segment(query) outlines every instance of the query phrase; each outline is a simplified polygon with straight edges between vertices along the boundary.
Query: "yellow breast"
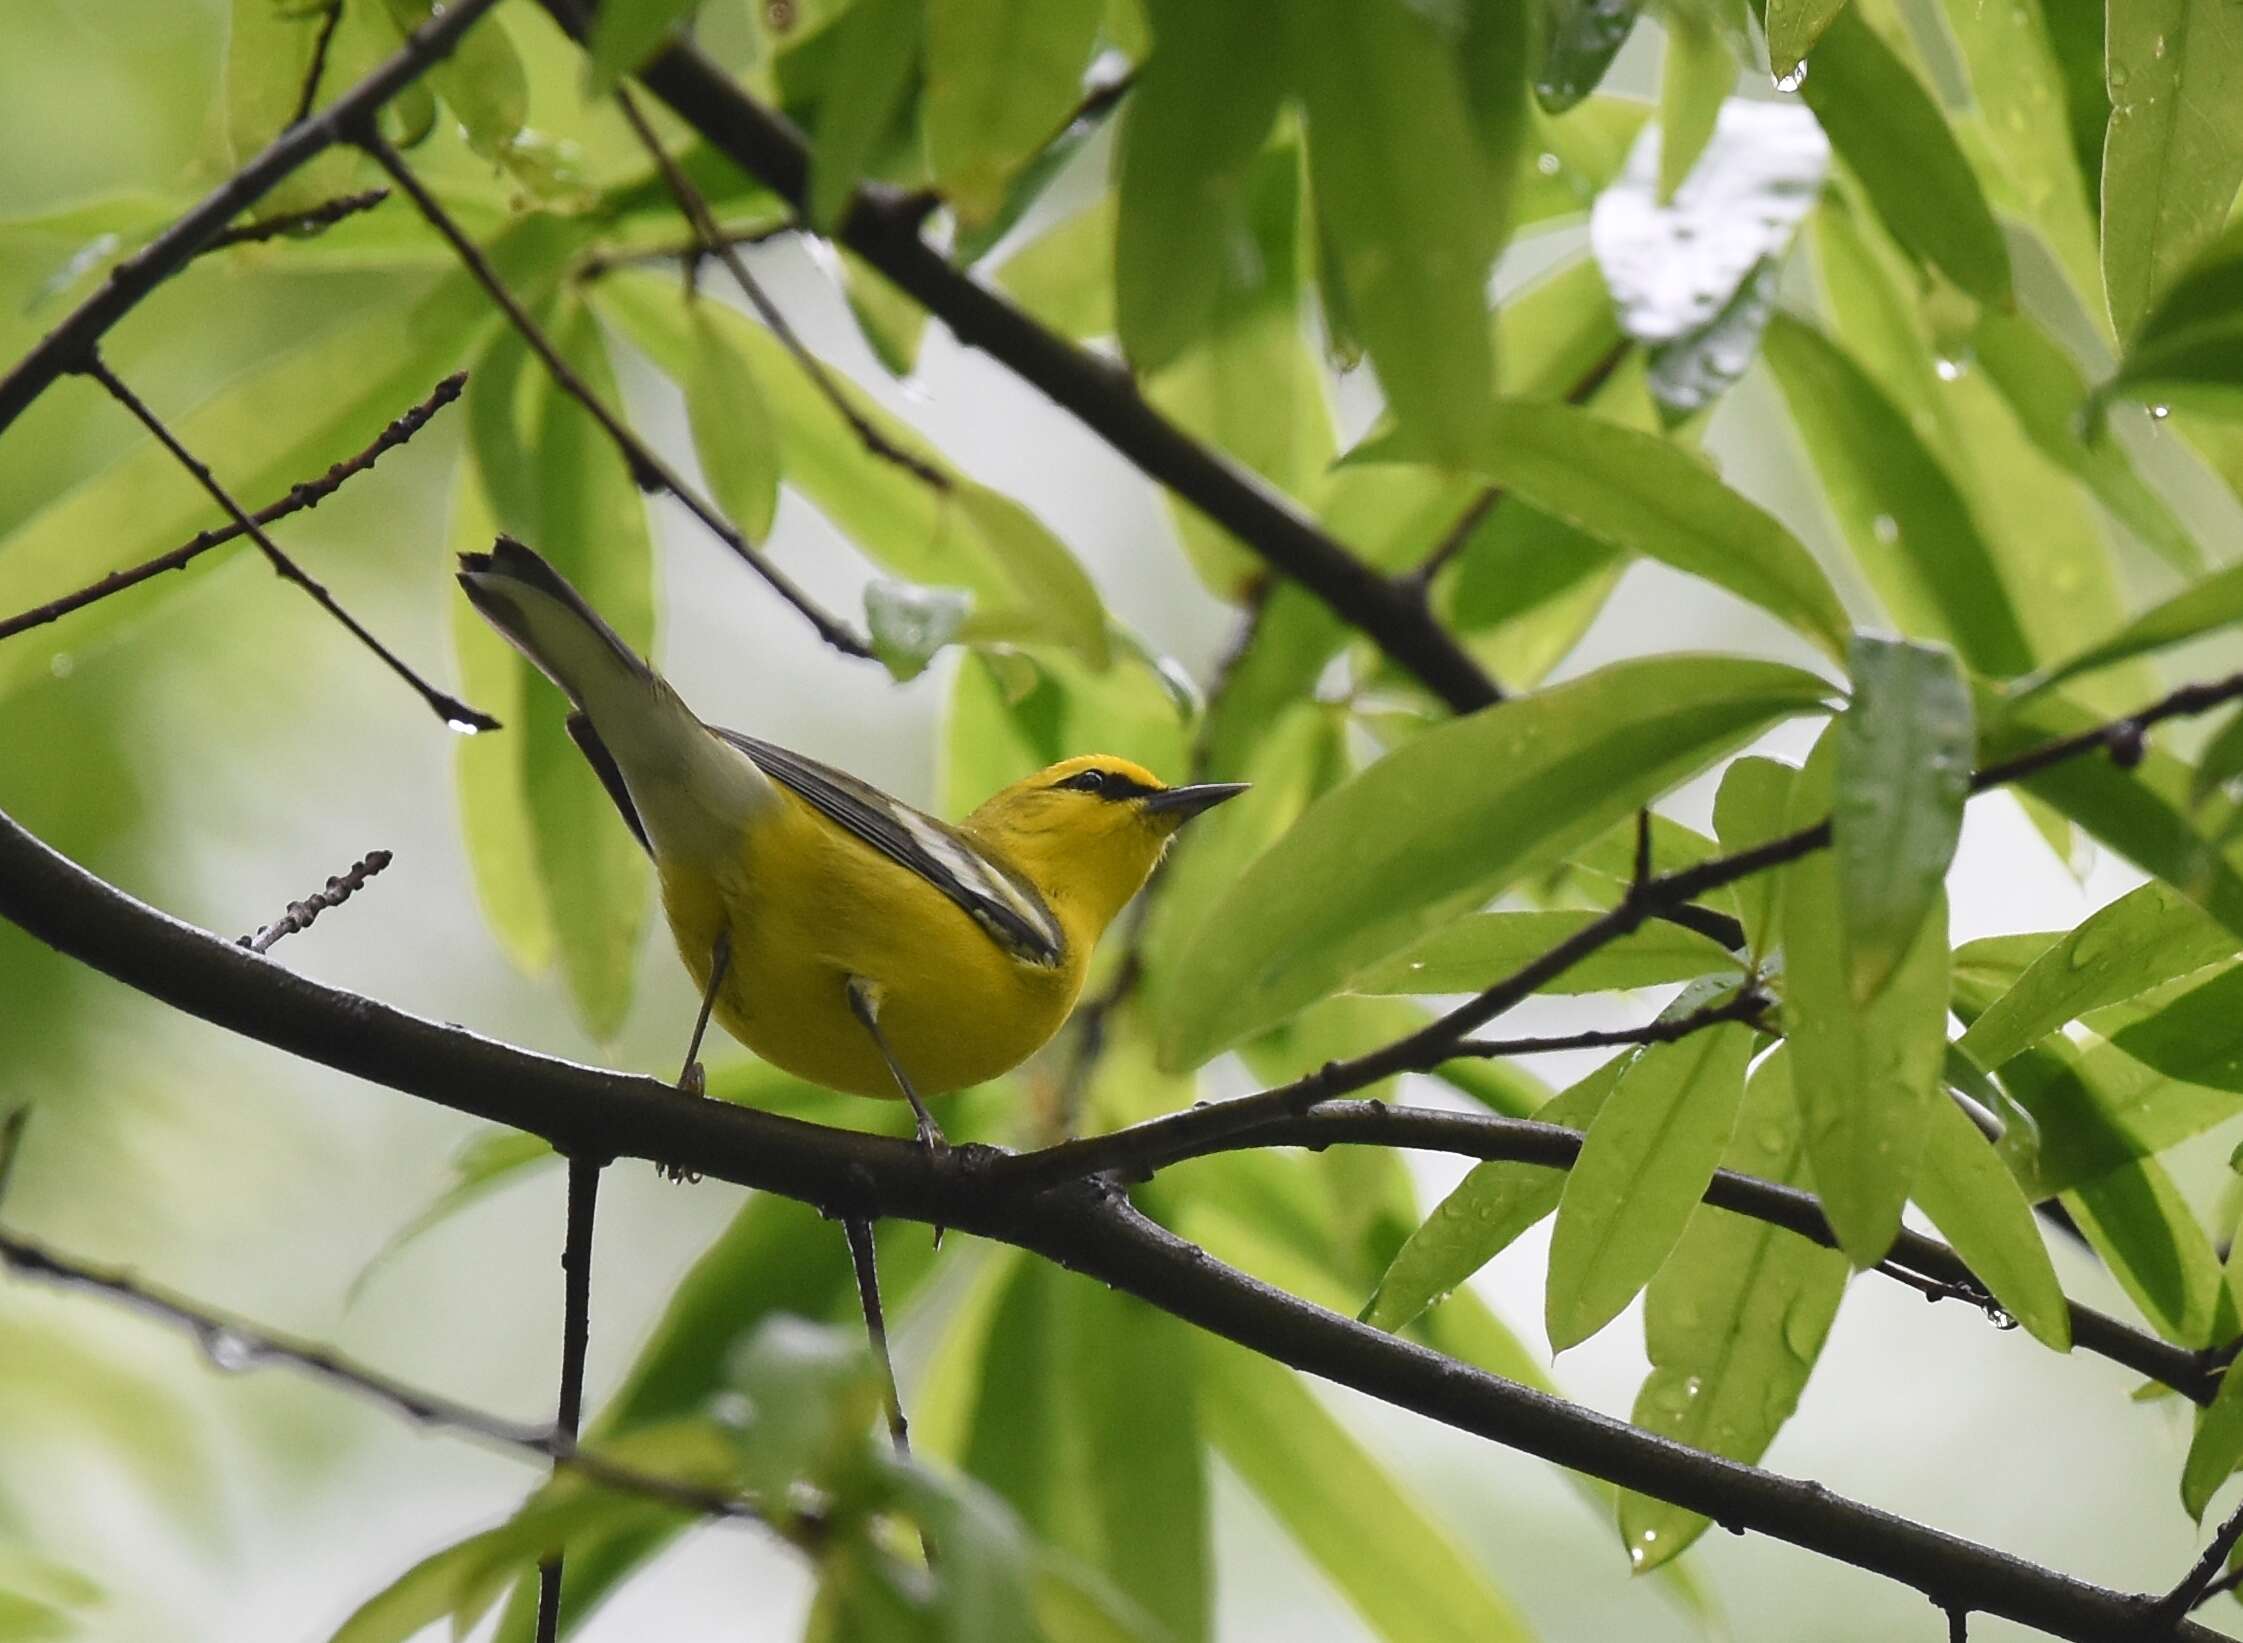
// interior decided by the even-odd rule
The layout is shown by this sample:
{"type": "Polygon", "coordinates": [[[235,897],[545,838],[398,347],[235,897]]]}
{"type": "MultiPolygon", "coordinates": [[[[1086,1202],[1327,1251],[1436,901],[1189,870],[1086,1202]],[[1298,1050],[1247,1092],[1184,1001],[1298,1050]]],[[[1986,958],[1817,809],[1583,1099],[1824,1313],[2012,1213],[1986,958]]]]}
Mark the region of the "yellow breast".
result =
{"type": "Polygon", "coordinates": [[[1093,933],[1070,930],[1066,953],[1056,967],[1027,963],[1004,950],[963,909],[917,875],[826,822],[789,793],[784,814],[759,823],[735,863],[715,871],[674,863],[663,865],[663,901],[682,957],[698,988],[706,988],[719,930],[729,933],[731,954],[714,1019],[758,1056],[811,1083],[862,1096],[901,1097],[877,1048],[850,1008],[845,984],[857,976],[877,990],[881,1031],[921,1095],[939,1094],[984,1081],[1012,1069],[1048,1041],[1064,1022],[1081,988],[1093,933]]]}

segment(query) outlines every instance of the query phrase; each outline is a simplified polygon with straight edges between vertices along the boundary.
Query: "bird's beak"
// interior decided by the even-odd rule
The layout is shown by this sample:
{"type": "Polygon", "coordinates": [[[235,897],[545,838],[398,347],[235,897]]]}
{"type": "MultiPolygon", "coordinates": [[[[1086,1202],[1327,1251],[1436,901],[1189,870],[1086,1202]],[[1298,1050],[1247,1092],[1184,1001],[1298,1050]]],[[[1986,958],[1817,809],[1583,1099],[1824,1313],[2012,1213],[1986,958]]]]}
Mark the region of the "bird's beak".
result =
{"type": "Polygon", "coordinates": [[[1248,783],[1206,783],[1164,789],[1147,796],[1140,802],[1145,813],[1174,817],[1179,824],[1247,791],[1248,783]]]}

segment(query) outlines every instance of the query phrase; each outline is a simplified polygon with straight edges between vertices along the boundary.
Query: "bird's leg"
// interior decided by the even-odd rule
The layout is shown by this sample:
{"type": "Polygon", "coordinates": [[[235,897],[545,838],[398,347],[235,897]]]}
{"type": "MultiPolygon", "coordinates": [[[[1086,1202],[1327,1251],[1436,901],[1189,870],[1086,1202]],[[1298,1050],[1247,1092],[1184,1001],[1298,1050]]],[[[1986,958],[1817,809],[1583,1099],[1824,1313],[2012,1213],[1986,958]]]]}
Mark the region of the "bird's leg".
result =
{"type": "MultiPolygon", "coordinates": [[[[713,943],[711,972],[702,998],[677,1087],[684,1093],[697,1097],[705,1094],[705,1073],[698,1057],[715,1001],[728,970],[731,947],[730,930],[723,927],[713,943]]],[[[659,1170],[665,1179],[678,1182],[699,1179],[695,1173],[664,1164],[659,1170]]]]}
{"type": "Polygon", "coordinates": [[[930,1152],[942,1152],[948,1149],[947,1140],[887,1043],[878,1024],[878,995],[876,989],[860,977],[851,976],[844,985],[851,1010],[865,1027],[901,1092],[909,1102],[916,1116],[919,1143],[930,1152]]]}

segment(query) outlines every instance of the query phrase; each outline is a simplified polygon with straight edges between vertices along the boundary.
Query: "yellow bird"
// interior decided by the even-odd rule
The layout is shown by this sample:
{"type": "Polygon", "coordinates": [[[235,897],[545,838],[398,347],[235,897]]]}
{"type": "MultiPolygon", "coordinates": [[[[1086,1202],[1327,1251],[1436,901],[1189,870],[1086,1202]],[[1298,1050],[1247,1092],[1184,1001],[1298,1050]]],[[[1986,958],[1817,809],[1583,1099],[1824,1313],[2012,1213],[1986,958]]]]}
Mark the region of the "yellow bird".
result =
{"type": "Polygon", "coordinates": [[[1097,938],[1141,887],[1183,822],[1244,790],[1238,783],[1166,787],[1139,765],[1103,754],[1071,758],[1000,791],[953,828],[850,776],[759,739],[704,724],[536,552],[501,536],[490,554],[462,554],[459,581],[476,608],[572,700],[569,729],[657,867],[665,909],[681,955],[704,997],[687,1072],[710,1014],[757,1055],[804,1080],[848,1093],[910,1100],[923,1144],[943,1144],[923,1099],[987,1080],[1015,1067],[1054,1036],[1075,1004],[1097,938]]]}

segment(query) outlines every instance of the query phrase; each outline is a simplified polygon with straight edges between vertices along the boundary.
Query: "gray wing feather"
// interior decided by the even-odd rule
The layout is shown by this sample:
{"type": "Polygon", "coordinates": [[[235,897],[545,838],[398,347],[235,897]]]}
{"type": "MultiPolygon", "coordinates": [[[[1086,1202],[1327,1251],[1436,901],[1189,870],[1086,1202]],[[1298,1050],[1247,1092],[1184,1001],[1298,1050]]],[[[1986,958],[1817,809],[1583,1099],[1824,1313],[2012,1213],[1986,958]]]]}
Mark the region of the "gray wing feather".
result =
{"type": "Polygon", "coordinates": [[[1064,934],[1040,895],[948,827],[902,804],[850,775],[759,739],[712,725],[713,733],[742,751],[762,770],[866,845],[925,879],[960,907],[1007,950],[1037,965],[1057,965],[1064,954],[1064,934]]]}

